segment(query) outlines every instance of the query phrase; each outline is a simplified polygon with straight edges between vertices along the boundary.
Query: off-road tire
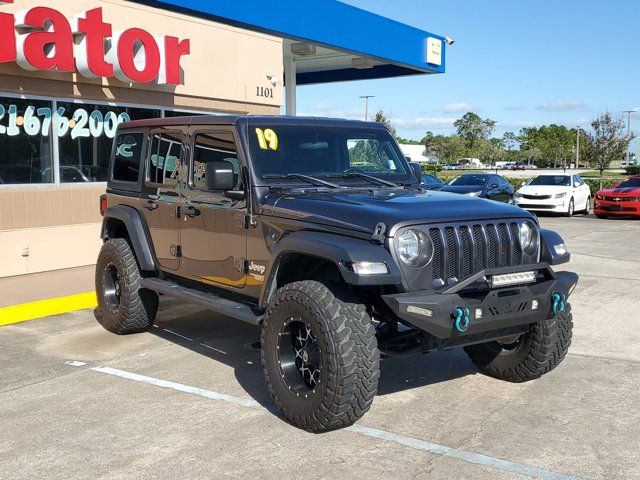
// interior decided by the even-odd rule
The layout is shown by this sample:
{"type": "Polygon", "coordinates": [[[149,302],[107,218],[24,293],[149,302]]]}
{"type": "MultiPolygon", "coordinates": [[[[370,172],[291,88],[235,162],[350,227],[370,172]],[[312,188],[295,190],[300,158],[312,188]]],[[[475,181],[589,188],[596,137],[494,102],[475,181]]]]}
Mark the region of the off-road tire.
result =
{"type": "Polygon", "coordinates": [[[126,334],[142,332],[152,326],[158,307],[158,296],[156,292],[140,288],[141,275],[133,252],[127,240],[122,238],[115,238],[105,242],[100,251],[97,261],[95,279],[98,307],[95,316],[99,323],[110,332],[118,334],[126,334]],[[109,304],[106,297],[105,286],[109,280],[106,276],[115,269],[119,276],[119,289],[120,295],[117,305],[109,304]]]}
{"type": "Polygon", "coordinates": [[[368,411],[377,392],[380,356],[374,327],[364,305],[358,303],[356,298],[342,291],[334,293],[325,285],[316,281],[301,281],[288,284],[278,290],[268,307],[262,324],[261,341],[261,357],[264,375],[269,392],[274,402],[281,410],[285,418],[300,428],[314,432],[322,432],[352,425],[368,411]],[[280,348],[283,329],[294,318],[299,318],[311,328],[317,340],[319,364],[319,380],[312,392],[298,392],[287,384],[280,362],[280,348]]]}
{"type": "Polygon", "coordinates": [[[573,324],[570,304],[567,303],[566,310],[549,319],[531,325],[531,329],[521,337],[516,347],[510,351],[497,342],[492,342],[465,347],[464,349],[473,363],[485,374],[503,380],[519,383],[535,379],[549,372],[559,365],[566,355],[571,342],[573,324]]]}

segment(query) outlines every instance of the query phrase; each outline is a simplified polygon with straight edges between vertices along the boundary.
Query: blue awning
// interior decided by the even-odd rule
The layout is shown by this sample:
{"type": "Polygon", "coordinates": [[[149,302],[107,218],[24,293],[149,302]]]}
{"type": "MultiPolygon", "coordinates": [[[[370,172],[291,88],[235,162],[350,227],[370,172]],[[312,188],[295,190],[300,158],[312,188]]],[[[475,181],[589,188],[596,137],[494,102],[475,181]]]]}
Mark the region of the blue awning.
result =
{"type": "Polygon", "coordinates": [[[178,12],[280,37],[291,42],[299,42],[315,45],[322,52],[340,53],[332,62],[328,55],[323,58],[303,58],[296,75],[297,85],[348,80],[366,79],[430,73],[444,73],[446,43],[444,37],[412,27],[379,15],[333,0],[133,0],[154,7],[178,12]],[[426,52],[434,47],[442,53],[428,56],[426,52]]]}

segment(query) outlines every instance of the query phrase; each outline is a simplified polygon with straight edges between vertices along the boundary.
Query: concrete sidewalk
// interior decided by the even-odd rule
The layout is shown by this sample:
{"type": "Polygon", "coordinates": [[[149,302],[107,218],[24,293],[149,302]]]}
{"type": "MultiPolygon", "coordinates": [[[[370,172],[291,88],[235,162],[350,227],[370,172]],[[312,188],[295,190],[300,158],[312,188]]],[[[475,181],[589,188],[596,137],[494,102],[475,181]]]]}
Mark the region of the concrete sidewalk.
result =
{"type": "Polygon", "coordinates": [[[0,278],[0,308],[42,300],[63,297],[71,295],[89,292],[94,290],[94,281],[95,265],[86,266],[54,271],[0,278]]]}

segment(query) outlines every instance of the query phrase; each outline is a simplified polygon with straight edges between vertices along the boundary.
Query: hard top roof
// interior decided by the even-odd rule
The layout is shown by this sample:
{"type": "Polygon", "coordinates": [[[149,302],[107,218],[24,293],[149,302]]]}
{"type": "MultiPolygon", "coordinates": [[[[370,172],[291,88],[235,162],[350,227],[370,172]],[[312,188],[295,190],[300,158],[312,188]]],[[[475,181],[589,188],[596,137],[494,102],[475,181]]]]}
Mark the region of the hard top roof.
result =
{"type": "Polygon", "coordinates": [[[189,116],[136,120],[124,123],[120,127],[120,129],[147,128],[174,126],[203,125],[234,125],[243,124],[290,125],[302,125],[335,126],[359,128],[386,128],[383,124],[376,122],[368,122],[353,120],[333,118],[317,117],[252,115],[195,115],[189,116]]]}

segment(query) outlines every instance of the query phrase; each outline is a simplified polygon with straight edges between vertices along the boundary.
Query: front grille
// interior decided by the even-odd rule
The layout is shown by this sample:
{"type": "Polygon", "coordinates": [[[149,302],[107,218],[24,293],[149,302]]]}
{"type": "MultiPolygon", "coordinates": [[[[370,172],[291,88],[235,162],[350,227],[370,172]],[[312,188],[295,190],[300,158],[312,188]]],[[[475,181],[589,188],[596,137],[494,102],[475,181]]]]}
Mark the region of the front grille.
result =
{"type": "Polygon", "coordinates": [[[534,195],[522,194],[522,198],[526,199],[535,200],[546,200],[552,198],[552,196],[550,195],[534,195]]]}
{"type": "Polygon", "coordinates": [[[554,205],[545,205],[531,204],[527,204],[519,203],[518,206],[524,209],[553,209],[557,207],[554,205]]]}
{"type": "Polygon", "coordinates": [[[433,244],[432,275],[433,285],[437,287],[447,285],[466,278],[484,269],[497,268],[532,263],[536,261],[522,252],[519,243],[519,223],[515,221],[508,221],[466,225],[441,225],[430,227],[427,232],[433,244]]]}
{"type": "Polygon", "coordinates": [[[635,197],[626,197],[628,198],[622,197],[604,197],[603,200],[611,202],[621,202],[634,201],[635,199],[635,197]]]}

